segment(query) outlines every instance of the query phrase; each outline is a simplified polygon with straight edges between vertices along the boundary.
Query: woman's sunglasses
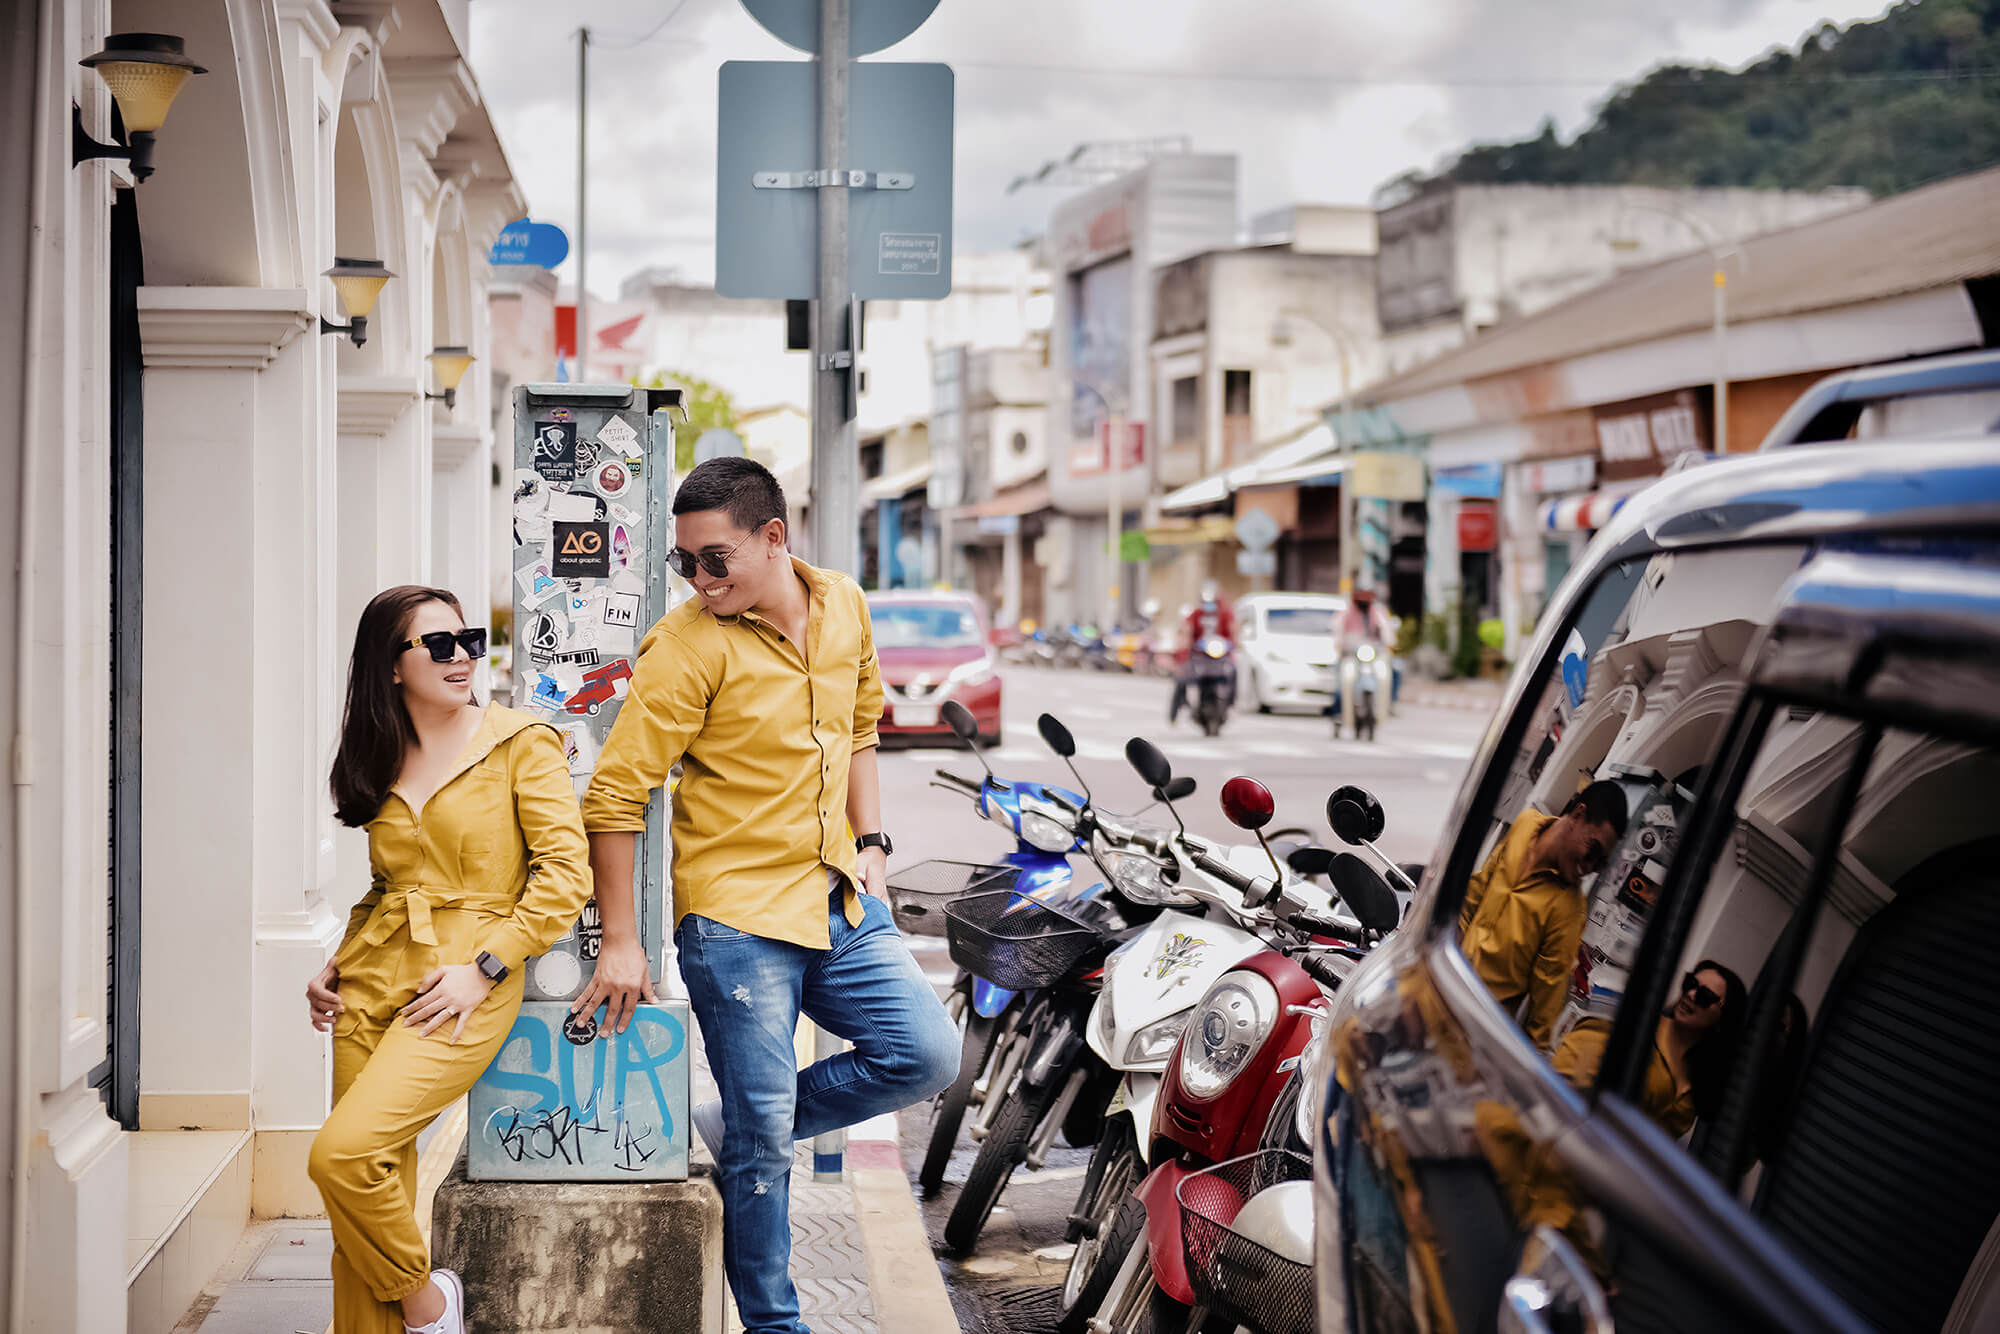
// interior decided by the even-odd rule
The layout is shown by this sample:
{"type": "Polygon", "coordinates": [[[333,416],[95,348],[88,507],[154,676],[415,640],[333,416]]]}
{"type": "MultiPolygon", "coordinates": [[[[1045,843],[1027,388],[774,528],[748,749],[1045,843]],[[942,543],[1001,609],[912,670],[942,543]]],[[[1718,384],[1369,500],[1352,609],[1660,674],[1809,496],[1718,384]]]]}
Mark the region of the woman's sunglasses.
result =
{"type": "Polygon", "coordinates": [[[421,648],[427,649],[433,662],[448,663],[454,660],[456,647],[462,646],[470,658],[477,660],[485,655],[488,630],[482,627],[464,629],[458,632],[436,631],[405,641],[398,646],[399,651],[421,648]]]}
{"type": "Polygon", "coordinates": [[[713,578],[725,578],[730,574],[728,560],[754,535],[753,531],[727,552],[721,553],[710,551],[692,553],[677,547],[668,552],[667,561],[673,572],[683,579],[693,579],[698,569],[706,571],[713,578]]]}
{"type": "Polygon", "coordinates": [[[1689,973],[1683,978],[1682,994],[1691,996],[1699,1008],[1705,1009],[1717,1005],[1722,999],[1717,993],[1699,982],[1695,973],[1689,973]]]}

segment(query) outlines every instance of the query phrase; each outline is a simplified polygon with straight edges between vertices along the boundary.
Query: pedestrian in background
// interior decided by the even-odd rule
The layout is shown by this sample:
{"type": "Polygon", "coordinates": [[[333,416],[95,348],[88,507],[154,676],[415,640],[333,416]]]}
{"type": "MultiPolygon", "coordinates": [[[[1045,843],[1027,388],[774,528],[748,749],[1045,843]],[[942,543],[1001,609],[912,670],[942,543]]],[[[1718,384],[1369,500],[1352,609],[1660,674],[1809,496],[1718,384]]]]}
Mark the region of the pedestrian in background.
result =
{"type": "Polygon", "coordinates": [[[586,1015],[606,1005],[604,1032],[623,1031],[637,1003],[653,994],[632,904],[634,834],[644,828],[647,802],[677,762],[683,766],[672,809],[674,942],[720,1098],[693,1109],[694,1124],[715,1159],[724,1209],[724,1268],[747,1334],[801,1334],[798,1297],[790,1276],[789,1188],[794,1143],[931,1097],[956,1077],[960,1043],[953,1023],[897,931],[882,895],[890,841],[882,826],[876,744],[883,692],[866,601],[852,579],[799,562],[787,552],[784,496],[774,477],[754,460],[726,456],[697,465],[675,491],[673,570],[693,585],[695,598],[664,616],[645,636],[629,693],[608,736],[583,803],[604,937],[594,978],[572,1010],[586,1015]],[[801,1011],[854,1047],[799,1071],[793,1040],[801,1011]]]}
{"type": "Polygon", "coordinates": [[[376,596],[361,617],[350,667],[345,714],[330,784],[340,822],[369,831],[371,889],[352,912],[341,948],[306,988],[314,1028],[333,1033],[333,1108],[310,1148],[309,1173],[322,1194],[333,1230],[334,1334],[464,1334],[463,1286],[450,1270],[433,1270],[414,1214],[418,1134],[469,1089],[503,1045],[522,1001],[522,964],[570,929],[588,896],[587,847],[561,738],[552,727],[496,703],[480,707],[471,690],[472,669],[485,650],[485,629],[466,629],[457,600],[444,589],[400,585],[376,596]]]}

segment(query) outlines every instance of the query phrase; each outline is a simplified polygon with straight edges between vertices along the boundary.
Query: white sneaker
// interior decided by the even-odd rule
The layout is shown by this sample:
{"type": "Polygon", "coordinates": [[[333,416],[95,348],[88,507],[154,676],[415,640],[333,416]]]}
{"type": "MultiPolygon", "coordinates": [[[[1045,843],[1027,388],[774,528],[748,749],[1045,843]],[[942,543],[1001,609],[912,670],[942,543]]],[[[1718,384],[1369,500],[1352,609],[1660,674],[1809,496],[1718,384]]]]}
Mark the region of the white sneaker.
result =
{"type": "Polygon", "coordinates": [[[445,1308],[436,1321],[421,1326],[403,1326],[408,1334],[465,1334],[463,1285],[459,1277],[450,1269],[433,1269],[430,1281],[444,1294],[445,1308]]]}
{"type": "Polygon", "coordinates": [[[718,1158],[724,1135],[724,1125],[722,1115],[722,1106],[719,1099],[711,1099],[693,1107],[691,1113],[693,1125],[712,1158],[718,1158]]]}

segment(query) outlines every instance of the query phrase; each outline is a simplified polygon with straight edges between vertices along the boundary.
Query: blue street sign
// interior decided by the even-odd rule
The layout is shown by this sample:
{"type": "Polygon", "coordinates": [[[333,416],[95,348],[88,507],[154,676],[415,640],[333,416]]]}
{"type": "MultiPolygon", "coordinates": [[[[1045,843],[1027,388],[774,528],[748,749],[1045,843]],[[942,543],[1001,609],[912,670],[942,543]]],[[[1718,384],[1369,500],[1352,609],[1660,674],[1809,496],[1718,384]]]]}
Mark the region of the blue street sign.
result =
{"type": "MultiPolygon", "coordinates": [[[[850,56],[859,57],[891,46],[916,30],[937,6],[938,0],[850,0],[850,56]]],[[[820,4],[788,0],[743,0],[744,7],[759,23],[780,40],[808,54],[818,54],[821,22],[820,4]]]]}
{"type": "Polygon", "coordinates": [[[524,217],[504,227],[491,249],[489,262],[496,265],[533,266],[553,269],[564,260],[569,252],[569,243],[566,234],[554,224],[532,222],[524,217]]]}

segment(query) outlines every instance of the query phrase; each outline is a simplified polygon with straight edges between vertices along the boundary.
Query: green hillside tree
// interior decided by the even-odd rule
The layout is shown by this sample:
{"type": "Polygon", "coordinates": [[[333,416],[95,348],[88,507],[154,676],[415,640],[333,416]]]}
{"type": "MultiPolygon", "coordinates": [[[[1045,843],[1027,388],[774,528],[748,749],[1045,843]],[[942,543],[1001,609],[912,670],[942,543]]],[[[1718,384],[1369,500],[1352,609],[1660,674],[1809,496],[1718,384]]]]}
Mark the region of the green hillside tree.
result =
{"type": "Polygon", "coordinates": [[[677,372],[664,371],[655,373],[647,383],[652,388],[678,387],[683,389],[685,416],[675,422],[675,471],[682,475],[693,466],[695,441],[708,429],[736,429],[737,419],[733,401],[727,391],[701,378],[677,372]]]}

